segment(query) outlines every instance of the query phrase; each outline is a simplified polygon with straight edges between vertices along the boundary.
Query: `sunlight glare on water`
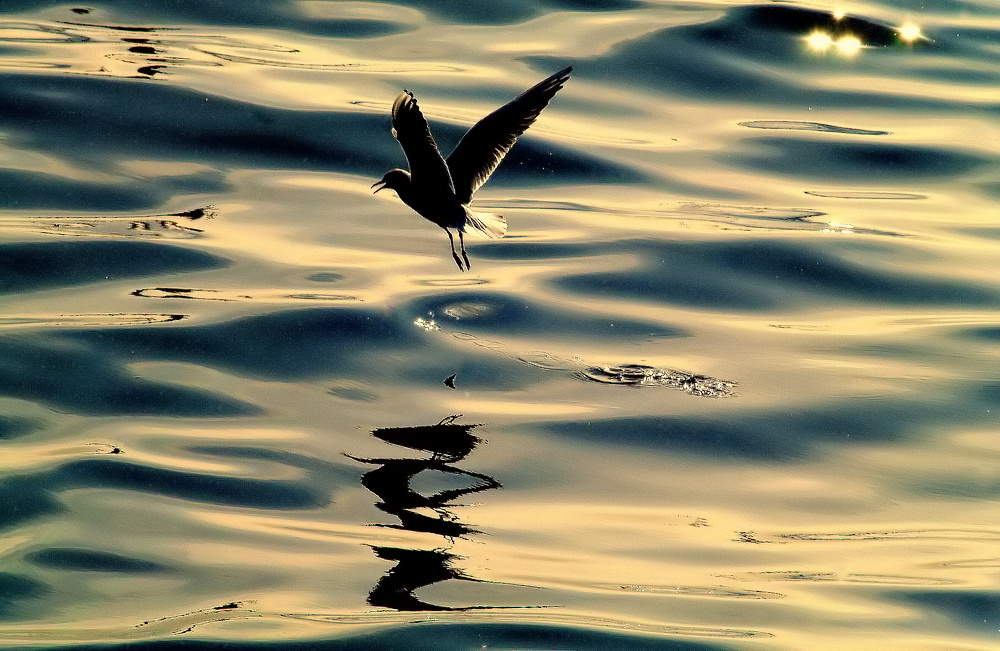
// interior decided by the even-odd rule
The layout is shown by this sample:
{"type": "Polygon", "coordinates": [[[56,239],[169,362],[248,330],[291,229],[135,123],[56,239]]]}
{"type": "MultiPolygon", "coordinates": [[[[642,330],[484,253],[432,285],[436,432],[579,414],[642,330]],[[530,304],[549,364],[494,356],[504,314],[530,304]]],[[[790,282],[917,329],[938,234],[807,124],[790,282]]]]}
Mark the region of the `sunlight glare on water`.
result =
{"type": "Polygon", "coordinates": [[[991,649],[1000,644],[997,411],[1000,407],[1000,257],[997,62],[1000,8],[988,0],[917,5],[891,0],[838,5],[665,1],[132,3],[109,0],[81,6],[24,0],[0,6],[0,495],[0,648],[12,649],[236,648],[567,649],[991,649]],[[567,65],[573,74],[477,195],[471,209],[505,216],[507,237],[466,240],[472,270],[458,271],[442,230],[372,183],[407,160],[391,133],[390,107],[403,88],[412,92],[445,156],[476,121],[567,65]]]}

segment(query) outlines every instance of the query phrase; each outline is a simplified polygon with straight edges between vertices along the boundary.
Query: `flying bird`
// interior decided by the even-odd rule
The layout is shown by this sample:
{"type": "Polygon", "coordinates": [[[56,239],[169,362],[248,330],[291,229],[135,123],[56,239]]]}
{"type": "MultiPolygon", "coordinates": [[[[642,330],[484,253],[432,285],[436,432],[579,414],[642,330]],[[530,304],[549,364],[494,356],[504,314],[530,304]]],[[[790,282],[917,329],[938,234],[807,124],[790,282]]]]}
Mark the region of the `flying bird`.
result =
{"type": "Polygon", "coordinates": [[[536,120],[542,110],[569,78],[573,67],[567,67],[535,85],[481,120],[468,131],[447,159],[443,158],[412,93],[405,90],[397,96],[392,106],[392,133],[402,147],[410,170],[390,169],[373,187],[376,193],[383,189],[395,190],[400,199],[420,215],[444,229],[450,240],[452,254],[460,270],[468,270],[470,266],[464,243],[464,234],[470,231],[491,239],[503,238],[508,226],[501,215],[473,212],[469,207],[474,194],[488,179],[521,134],[536,120]],[[451,228],[459,234],[461,256],[456,250],[451,228]]]}

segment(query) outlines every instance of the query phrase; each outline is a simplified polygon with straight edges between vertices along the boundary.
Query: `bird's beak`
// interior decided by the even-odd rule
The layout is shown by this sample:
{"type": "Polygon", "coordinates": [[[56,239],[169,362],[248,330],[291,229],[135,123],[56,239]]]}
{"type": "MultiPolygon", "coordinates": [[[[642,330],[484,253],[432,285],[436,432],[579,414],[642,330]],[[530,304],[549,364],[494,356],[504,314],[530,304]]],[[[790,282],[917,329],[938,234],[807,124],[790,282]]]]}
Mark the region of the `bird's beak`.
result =
{"type": "Polygon", "coordinates": [[[385,182],[384,180],[380,180],[372,185],[371,188],[376,188],[376,186],[379,186],[375,190],[373,194],[385,188],[385,182]]]}

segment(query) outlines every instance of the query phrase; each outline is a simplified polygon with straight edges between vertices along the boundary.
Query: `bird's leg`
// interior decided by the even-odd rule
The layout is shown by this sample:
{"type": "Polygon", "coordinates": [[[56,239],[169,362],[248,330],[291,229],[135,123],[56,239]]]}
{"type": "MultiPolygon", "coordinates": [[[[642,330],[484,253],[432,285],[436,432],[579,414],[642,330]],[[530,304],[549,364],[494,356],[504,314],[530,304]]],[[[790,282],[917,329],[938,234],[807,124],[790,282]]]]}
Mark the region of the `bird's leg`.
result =
{"type": "Polygon", "coordinates": [[[468,258],[465,247],[464,242],[464,234],[462,230],[458,230],[459,237],[460,241],[461,253],[465,263],[466,270],[471,270],[471,265],[468,258]]]}
{"type": "Polygon", "coordinates": [[[451,246],[451,251],[454,259],[460,270],[464,271],[463,264],[456,251],[454,245],[454,240],[453,236],[451,232],[448,228],[444,228],[449,238],[451,246]]]}

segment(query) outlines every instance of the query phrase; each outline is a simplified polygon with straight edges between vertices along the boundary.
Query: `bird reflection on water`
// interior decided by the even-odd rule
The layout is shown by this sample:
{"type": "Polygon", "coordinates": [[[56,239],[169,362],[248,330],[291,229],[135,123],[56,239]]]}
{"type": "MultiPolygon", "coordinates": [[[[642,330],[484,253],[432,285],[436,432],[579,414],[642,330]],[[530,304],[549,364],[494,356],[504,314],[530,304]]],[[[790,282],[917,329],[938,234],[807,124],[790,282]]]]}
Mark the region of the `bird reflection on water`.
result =
{"type": "MultiPolygon", "coordinates": [[[[479,532],[458,520],[449,507],[458,506],[454,500],[473,493],[502,488],[501,483],[491,476],[461,469],[453,465],[466,457],[482,440],[470,432],[479,425],[466,425],[454,423],[460,416],[451,416],[434,425],[424,426],[376,429],[371,434],[387,443],[430,453],[427,458],[363,458],[345,455],[359,462],[379,466],[363,475],[362,484],[381,499],[375,507],[399,519],[399,524],[375,525],[410,531],[437,534],[449,541],[479,532]],[[420,494],[410,486],[414,478],[423,471],[435,471],[468,478],[474,482],[466,487],[444,490],[428,495],[420,494]],[[430,509],[437,517],[419,513],[415,509],[430,509]]],[[[462,558],[443,549],[413,549],[372,545],[373,552],[380,558],[396,562],[395,566],[379,579],[367,598],[369,605],[403,611],[459,611],[488,608],[494,606],[472,606],[450,607],[427,603],[413,594],[417,589],[448,580],[487,582],[467,575],[454,566],[454,561],[462,558]]]]}
{"type": "Polygon", "coordinates": [[[376,193],[386,188],[395,190],[400,199],[419,214],[444,229],[449,238],[453,257],[460,270],[468,270],[471,266],[465,249],[464,234],[470,230],[484,237],[495,239],[503,238],[507,230],[506,222],[501,215],[474,212],[468,208],[473,195],[488,179],[521,134],[536,120],[542,110],[569,78],[573,67],[567,67],[542,81],[481,120],[469,130],[446,160],[441,155],[413,94],[405,90],[397,96],[392,106],[392,132],[404,151],[410,170],[392,169],[372,186],[376,193]],[[455,249],[454,238],[450,228],[459,234],[461,258],[455,249]]]}

